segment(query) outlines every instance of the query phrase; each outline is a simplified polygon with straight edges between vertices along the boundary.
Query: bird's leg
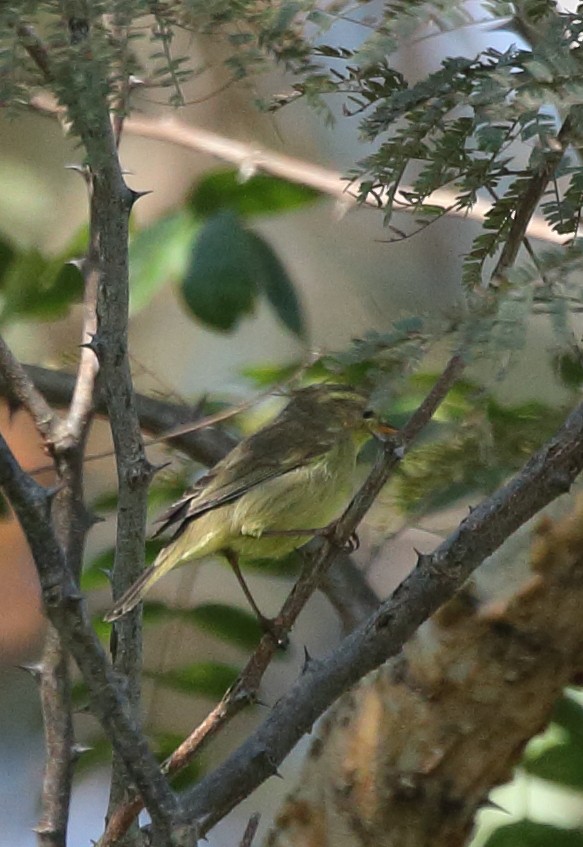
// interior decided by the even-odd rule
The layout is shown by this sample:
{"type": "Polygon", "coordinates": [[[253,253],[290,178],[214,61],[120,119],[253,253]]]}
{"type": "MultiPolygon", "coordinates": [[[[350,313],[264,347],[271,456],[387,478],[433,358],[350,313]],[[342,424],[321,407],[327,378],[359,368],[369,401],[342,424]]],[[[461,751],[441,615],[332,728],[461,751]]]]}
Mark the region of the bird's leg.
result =
{"type": "Polygon", "coordinates": [[[278,646],[284,648],[287,644],[287,636],[283,636],[278,630],[275,620],[265,617],[258,607],[246,582],[239,566],[237,554],[232,549],[228,548],[224,550],[224,554],[236,577],[243,591],[248,602],[257,618],[262,629],[266,632],[270,633],[278,646]]]}

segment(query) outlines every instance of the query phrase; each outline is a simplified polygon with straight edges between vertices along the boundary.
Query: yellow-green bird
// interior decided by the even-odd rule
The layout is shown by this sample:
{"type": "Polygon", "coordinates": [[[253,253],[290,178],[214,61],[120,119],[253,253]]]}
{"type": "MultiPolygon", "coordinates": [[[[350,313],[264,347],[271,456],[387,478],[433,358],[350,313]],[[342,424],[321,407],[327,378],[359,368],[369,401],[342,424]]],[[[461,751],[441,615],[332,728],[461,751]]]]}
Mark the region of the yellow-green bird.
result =
{"type": "Polygon", "coordinates": [[[378,423],[364,396],[354,389],[343,385],[318,384],[297,390],[283,410],[273,421],[242,441],[159,519],[162,524],[156,535],[171,527],[176,527],[172,538],[153,563],[117,601],[104,620],[114,621],[134,608],[154,584],[171,569],[186,562],[219,553],[227,557],[252,604],[256,608],[238,571],[238,558],[279,558],[306,543],[311,535],[340,515],[353,493],[356,458],[362,444],[375,433],[395,431],[378,423]]]}

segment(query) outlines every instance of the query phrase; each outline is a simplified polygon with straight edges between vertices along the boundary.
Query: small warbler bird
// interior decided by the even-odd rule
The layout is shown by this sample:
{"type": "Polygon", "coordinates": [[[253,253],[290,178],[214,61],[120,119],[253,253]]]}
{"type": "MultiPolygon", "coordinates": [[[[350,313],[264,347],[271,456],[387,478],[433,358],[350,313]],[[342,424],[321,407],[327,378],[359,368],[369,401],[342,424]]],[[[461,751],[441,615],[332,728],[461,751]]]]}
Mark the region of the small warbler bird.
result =
{"type": "Polygon", "coordinates": [[[186,562],[221,553],[226,556],[255,611],[260,615],[239,571],[237,558],[279,558],[304,544],[340,514],[352,495],[357,454],[364,443],[375,434],[392,433],[394,429],[380,424],[367,406],[365,397],[354,389],[343,385],[320,384],[298,389],[276,419],[243,440],[206,474],[159,519],[162,525],[156,536],[171,527],[175,529],[168,545],[162,549],[154,562],[117,601],[104,620],[114,621],[132,610],[156,582],[171,569],[186,562]]]}

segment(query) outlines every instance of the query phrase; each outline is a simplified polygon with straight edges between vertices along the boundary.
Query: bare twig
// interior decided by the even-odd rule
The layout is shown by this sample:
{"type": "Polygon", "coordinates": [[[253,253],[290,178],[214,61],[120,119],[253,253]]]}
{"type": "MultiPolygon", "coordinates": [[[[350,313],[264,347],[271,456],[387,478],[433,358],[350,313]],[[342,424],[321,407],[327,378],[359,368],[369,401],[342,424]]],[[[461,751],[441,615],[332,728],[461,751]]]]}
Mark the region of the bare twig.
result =
{"type": "Polygon", "coordinates": [[[71,704],[71,689],[67,651],[63,648],[60,633],[50,624],[43,648],[43,654],[39,669],[40,673],[40,697],[43,720],[45,747],[45,762],[41,798],[41,813],[36,829],[41,847],[66,847],[73,771],[74,731],[71,704]]]}
{"type": "Polygon", "coordinates": [[[46,491],[22,471],[2,437],[0,435],[0,483],[19,520],[28,541],[39,575],[45,608],[50,621],[59,632],[67,648],[75,659],[90,693],[92,710],[123,759],[131,778],[139,789],[155,819],[170,825],[176,808],[175,798],[144,738],[136,729],[135,724],[129,716],[127,700],[121,692],[98,639],[93,631],[82,599],[71,575],[50,523],[50,499],[46,491]]]}
{"type": "MultiPolygon", "coordinates": [[[[201,153],[205,153],[236,166],[243,173],[265,172],[289,181],[308,186],[323,194],[335,198],[343,208],[349,209],[363,206],[379,210],[379,203],[373,199],[368,199],[361,204],[357,198],[359,186],[358,182],[349,182],[341,173],[272,150],[258,145],[245,143],[198,127],[191,126],[174,117],[159,119],[135,116],[125,120],[124,131],[128,134],[176,145],[201,153]]],[[[469,210],[455,208],[457,198],[454,192],[446,190],[438,190],[426,198],[426,203],[450,207],[452,216],[483,222],[493,205],[478,198],[469,210]]],[[[564,238],[553,230],[541,216],[532,216],[528,223],[526,234],[532,237],[562,245],[564,238]]],[[[44,95],[37,95],[30,100],[31,108],[50,116],[57,116],[63,113],[54,101],[44,95]]],[[[401,203],[400,212],[418,214],[418,208],[405,198],[411,188],[403,185],[394,198],[401,203]]],[[[380,209],[384,202],[381,196],[380,209]]]]}
{"type": "Polygon", "coordinates": [[[47,47],[38,36],[33,27],[28,24],[18,24],[17,31],[18,36],[29,55],[42,73],[47,82],[53,81],[53,74],[50,65],[49,53],[47,47]]]}
{"type": "Polygon", "coordinates": [[[256,834],[260,819],[260,813],[255,813],[250,817],[243,836],[240,843],[240,847],[250,847],[256,834]]]}
{"type": "MultiPolygon", "coordinates": [[[[193,422],[193,412],[192,408],[139,394],[135,394],[136,407],[142,428],[156,435],[172,431],[193,422]]],[[[207,466],[213,465],[222,458],[236,443],[228,434],[218,429],[207,429],[184,432],[180,435],[173,435],[173,445],[195,460],[207,466]]],[[[50,402],[58,406],[66,406],[70,402],[75,384],[74,376],[65,372],[32,365],[24,365],[24,370],[34,384],[50,402]]],[[[97,414],[108,414],[102,387],[97,386],[93,399],[94,409],[97,414]]],[[[0,393],[7,393],[7,386],[2,380],[0,368],[0,393]]],[[[42,468],[35,468],[28,473],[38,473],[42,468]]]]}
{"type": "Polygon", "coordinates": [[[537,207],[549,182],[563,158],[565,150],[569,144],[572,131],[571,119],[567,116],[556,137],[557,149],[547,152],[544,163],[536,173],[531,177],[528,187],[522,195],[515,213],[509,233],[492,275],[492,279],[503,277],[505,273],[514,263],[526,236],[530,234],[530,225],[537,207]]]}
{"type": "Polygon", "coordinates": [[[45,440],[50,443],[54,437],[59,421],[58,417],[51,408],[40,391],[35,386],[33,381],[20,363],[14,356],[2,337],[0,337],[0,369],[8,396],[15,402],[23,406],[30,414],[38,430],[45,440]]]}

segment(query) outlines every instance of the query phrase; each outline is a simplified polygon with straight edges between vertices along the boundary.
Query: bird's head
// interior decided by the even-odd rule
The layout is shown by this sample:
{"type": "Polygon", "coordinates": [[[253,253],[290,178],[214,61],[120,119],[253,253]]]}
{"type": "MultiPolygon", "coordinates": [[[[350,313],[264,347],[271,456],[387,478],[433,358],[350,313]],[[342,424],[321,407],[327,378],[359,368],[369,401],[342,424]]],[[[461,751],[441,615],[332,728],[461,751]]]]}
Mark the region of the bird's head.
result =
{"type": "Polygon", "coordinates": [[[371,408],[365,394],[351,386],[340,384],[320,383],[297,390],[294,394],[287,409],[302,416],[309,423],[322,426],[329,431],[341,433],[349,430],[358,442],[363,443],[373,435],[383,438],[396,433],[396,429],[382,422],[371,408]]]}

